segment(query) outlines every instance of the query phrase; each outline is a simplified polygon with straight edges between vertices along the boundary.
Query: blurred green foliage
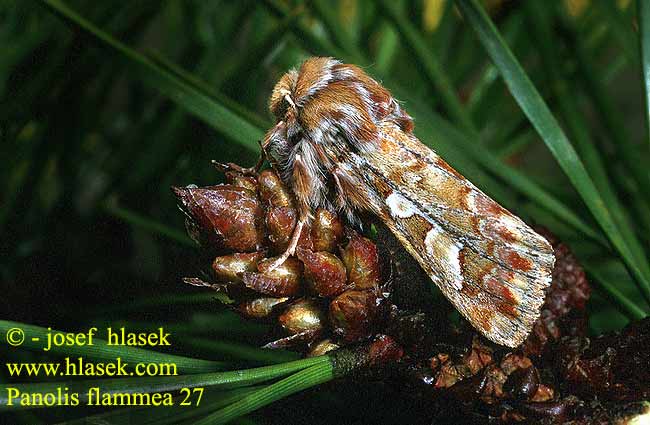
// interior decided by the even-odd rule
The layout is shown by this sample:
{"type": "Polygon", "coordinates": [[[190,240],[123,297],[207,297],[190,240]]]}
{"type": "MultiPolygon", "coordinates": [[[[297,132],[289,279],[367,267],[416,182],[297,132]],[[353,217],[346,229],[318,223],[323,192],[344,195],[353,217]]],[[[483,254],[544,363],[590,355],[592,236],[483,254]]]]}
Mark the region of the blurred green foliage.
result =
{"type": "MultiPolygon", "coordinates": [[[[531,223],[547,226],[572,248],[583,263],[596,290],[590,306],[592,331],[599,332],[620,328],[631,318],[641,318],[649,311],[650,155],[647,116],[650,73],[650,14],[646,2],[599,0],[532,1],[484,1],[489,18],[476,0],[368,0],[116,1],[5,0],[0,5],[0,242],[1,318],[73,330],[89,324],[124,323],[143,329],[164,322],[181,335],[176,354],[222,360],[245,366],[290,360],[282,353],[275,360],[237,344],[254,344],[264,330],[239,321],[210,298],[180,284],[180,277],[194,273],[200,261],[186,235],[169,186],[218,183],[222,177],[210,167],[210,159],[252,164],[257,156],[257,142],[272,121],[265,102],[280,75],[311,55],[327,55],[360,65],[395,93],[416,120],[416,135],[488,194],[531,223]],[[217,346],[196,341],[226,334],[230,340],[217,346]]],[[[390,390],[363,390],[368,399],[355,405],[344,398],[360,388],[329,389],[327,395],[292,398],[308,405],[303,417],[329,417],[316,412],[326,403],[346,409],[350,418],[379,419],[382,409],[373,400],[390,390]]],[[[17,418],[31,423],[68,418],[69,411],[17,418]]],[[[242,391],[215,397],[214,410],[251,394],[242,391]]],[[[278,422],[287,420],[287,402],[274,409],[278,422]]],[[[28,360],[39,356],[25,351],[7,356],[28,360]]],[[[228,411],[233,417],[246,412],[239,406],[228,411]]],[[[78,410],[72,416],[95,413],[78,410]]]]}

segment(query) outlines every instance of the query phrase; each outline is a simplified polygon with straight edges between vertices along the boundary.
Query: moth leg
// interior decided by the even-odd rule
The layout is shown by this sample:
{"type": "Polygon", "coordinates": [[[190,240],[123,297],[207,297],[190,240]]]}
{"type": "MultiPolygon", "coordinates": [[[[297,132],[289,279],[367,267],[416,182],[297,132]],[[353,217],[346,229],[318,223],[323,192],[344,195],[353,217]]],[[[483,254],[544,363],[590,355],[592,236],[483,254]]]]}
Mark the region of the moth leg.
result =
{"type": "Polygon", "coordinates": [[[294,255],[304,227],[309,224],[313,216],[311,206],[315,198],[320,200],[322,182],[317,175],[319,170],[312,159],[316,158],[316,154],[310,150],[314,146],[303,143],[298,147],[304,149],[294,155],[293,166],[291,181],[292,190],[296,201],[299,219],[294,229],[288,246],[284,253],[271,264],[270,269],[272,270],[286,261],[290,256],[294,255]],[[303,158],[303,154],[307,155],[307,162],[303,158]]]}
{"type": "Polygon", "coordinates": [[[269,271],[271,271],[283,264],[288,258],[294,255],[303,230],[307,222],[307,218],[305,217],[300,218],[293,231],[292,236],[290,240],[287,249],[269,266],[269,271]]]}

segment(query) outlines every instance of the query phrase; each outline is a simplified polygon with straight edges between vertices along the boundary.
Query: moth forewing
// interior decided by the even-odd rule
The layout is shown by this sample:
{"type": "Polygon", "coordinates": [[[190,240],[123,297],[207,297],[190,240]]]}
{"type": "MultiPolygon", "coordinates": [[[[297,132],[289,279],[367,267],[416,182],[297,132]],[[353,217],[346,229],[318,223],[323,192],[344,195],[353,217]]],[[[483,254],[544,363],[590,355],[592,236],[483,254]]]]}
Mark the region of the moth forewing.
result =
{"type": "Polygon", "coordinates": [[[381,142],[354,159],[365,182],[373,191],[373,211],[393,232],[457,309],[479,330],[488,338],[498,343],[509,346],[519,345],[526,337],[539,314],[539,309],[544,299],[544,288],[549,285],[554,261],[553,250],[549,243],[518,218],[500,206],[468,181],[411,134],[402,132],[395,124],[385,123],[378,129],[381,142]]]}

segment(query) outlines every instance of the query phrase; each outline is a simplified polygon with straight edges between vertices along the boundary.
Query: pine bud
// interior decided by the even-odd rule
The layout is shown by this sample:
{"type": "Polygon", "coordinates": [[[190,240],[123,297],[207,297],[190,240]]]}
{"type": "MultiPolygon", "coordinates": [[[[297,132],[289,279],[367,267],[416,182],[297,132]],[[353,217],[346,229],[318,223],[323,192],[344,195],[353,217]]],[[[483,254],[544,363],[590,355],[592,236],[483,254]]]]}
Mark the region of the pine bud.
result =
{"type": "Polygon", "coordinates": [[[302,263],[297,258],[289,258],[282,264],[270,271],[270,267],[276,258],[268,258],[258,263],[258,269],[259,273],[253,273],[247,272],[243,274],[243,281],[246,286],[251,289],[262,294],[277,297],[288,297],[296,295],[300,289],[300,283],[303,271],[302,263]]]}
{"type": "Polygon", "coordinates": [[[330,297],[335,296],[341,293],[346,289],[347,283],[346,269],[342,261],[332,253],[326,252],[316,252],[306,249],[299,248],[297,254],[298,258],[304,263],[304,275],[306,282],[315,293],[322,297],[330,297]]]}
{"type": "Polygon", "coordinates": [[[258,262],[264,258],[264,252],[257,252],[253,253],[237,253],[224,256],[216,257],[212,264],[212,268],[218,281],[226,283],[242,283],[242,277],[245,272],[253,272],[257,270],[258,262]]]}
{"type": "Polygon", "coordinates": [[[319,305],[313,299],[300,299],[289,306],[279,318],[279,322],[285,330],[292,335],[307,332],[320,332],[324,326],[324,318],[319,305]]]}
{"type": "Polygon", "coordinates": [[[228,184],[239,187],[245,188],[257,193],[258,189],[258,183],[256,178],[252,176],[241,174],[240,172],[232,171],[227,171],[225,174],[226,180],[228,184]]]}
{"type": "Polygon", "coordinates": [[[326,251],[334,253],[343,236],[343,225],[340,219],[333,213],[320,207],[316,212],[311,232],[311,237],[314,251],[326,251]]]}
{"type": "Polygon", "coordinates": [[[330,320],[333,328],[333,332],[347,342],[355,341],[370,335],[372,323],[376,315],[378,302],[378,298],[372,291],[352,290],[347,290],[338,296],[330,303],[329,312],[330,320]]]}
{"type": "Polygon", "coordinates": [[[357,289],[362,289],[378,287],[380,280],[380,268],[376,245],[368,239],[354,232],[352,235],[348,244],[342,252],[342,257],[348,272],[348,283],[357,289]]]}
{"type": "Polygon", "coordinates": [[[233,252],[251,252],[261,250],[263,243],[262,208],[255,193],[245,188],[228,185],[218,185],[220,186],[172,188],[178,199],[181,208],[187,216],[186,223],[190,234],[199,244],[220,250],[227,250],[233,252]]]}
{"type": "Polygon", "coordinates": [[[290,299],[287,297],[278,298],[270,297],[260,297],[241,303],[238,307],[239,312],[246,317],[256,319],[260,319],[268,317],[276,310],[290,299]]]}
{"type": "Polygon", "coordinates": [[[295,209],[291,207],[281,206],[283,207],[269,207],[265,217],[265,221],[268,234],[268,239],[274,252],[278,254],[284,252],[287,248],[297,221],[297,213],[295,209]]]}
{"type": "Polygon", "coordinates": [[[279,177],[271,170],[263,170],[258,177],[258,181],[260,196],[264,203],[273,207],[293,207],[293,200],[289,192],[283,184],[279,177]]]}

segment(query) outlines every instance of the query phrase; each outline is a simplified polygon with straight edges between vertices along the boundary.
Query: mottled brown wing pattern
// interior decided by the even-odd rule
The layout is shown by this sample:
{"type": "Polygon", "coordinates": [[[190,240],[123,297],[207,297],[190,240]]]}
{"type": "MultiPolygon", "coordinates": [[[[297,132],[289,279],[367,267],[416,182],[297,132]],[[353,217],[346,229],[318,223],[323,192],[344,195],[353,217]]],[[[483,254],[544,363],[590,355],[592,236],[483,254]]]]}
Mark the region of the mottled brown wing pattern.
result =
{"type": "Polygon", "coordinates": [[[360,177],[376,192],[371,209],[383,220],[457,308],[472,324],[490,339],[503,345],[516,346],[524,340],[538,315],[540,306],[544,299],[544,288],[549,285],[554,261],[553,250],[549,243],[520,220],[479,190],[412,135],[403,132],[391,122],[381,127],[379,143],[369,147],[360,155],[354,155],[351,161],[364,170],[360,177]]]}

